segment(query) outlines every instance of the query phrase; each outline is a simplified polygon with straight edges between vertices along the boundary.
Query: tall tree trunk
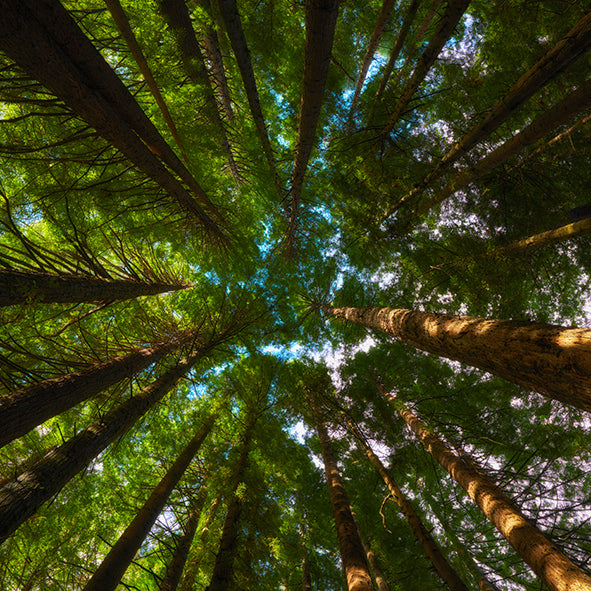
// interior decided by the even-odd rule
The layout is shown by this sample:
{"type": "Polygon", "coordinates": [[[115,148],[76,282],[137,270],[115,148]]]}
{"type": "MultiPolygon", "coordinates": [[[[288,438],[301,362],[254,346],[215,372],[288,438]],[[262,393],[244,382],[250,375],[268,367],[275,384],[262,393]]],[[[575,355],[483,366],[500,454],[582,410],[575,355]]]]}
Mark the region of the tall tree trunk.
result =
{"type": "Polygon", "coordinates": [[[358,523],[354,512],[351,508],[351,510],[357,529],[357,533],[361,542],[370,568],[377,587],[377,591],[391,591],[382,570],[378,559],[375,553],[371,548],[369,540],[364,536],[358,523]]]}
{"type": "Polygon", "coordinates": [[[406,203],[416,198],[427,187],[437,179],[468,151],[487,137],[505,121],[529,99],[546,84],[567,68],[572,63],[591,47],[591,13],[588,13],[560,42],[518,79],[505,95],[496,102],[482,119],[475,124],[441,159],[430,173],[410,191],[399,200],[387,213],[388,216],[406,203]]]}
{"type": "Polygon", "coordinates": [[[213,207],[208,197],[193,176],[171,148],[120,79],[58,0],[35,0],[33,12],[42,24],[82,75],[86,85],[100,93],[119,115],[147,145],[149,149],[166,163],[191,189],[197,197],[207,205],[213,207]]]}
{"type": "Polygon", "coordinates": [[[218,551],[210,583],[205,591],[229,591],[234,588],[234,563],[239,531],[239,524],[243,505],[243,501],[240,496],[236,494],[247,467],[248,456],[255,419],[251,417],[248,421],[242,440],[241,448],[232,483],[231,497],[229,502],[218,551]]]}
{"type": "Polygon", "coordinates": [[[464,316],[456,316],[393,308],[359,308],[319,306],[326,314],[379,330],[393,336],[402,342],[430,353],[468,364],[565,403],[591,412],[591,329],[504,320],[487,319],[464,316]]]}
{"type": "Polygon", "coordinates": [[[390,395],[391,400],[404,420],[434,458],[460,485],[542,581],[551,591],[588,591],[591,587],[591,578],[581,570],[559,551],[557,547],[536,527],[528,520],[481,469],[477,469],[473,463],[465,460],[454,453],[434,434],[427,430],[415,415],[390,395]]]}
{"type": "Polygon", "coordinates": [[[374,588],[368,568],[363,547],[358,535],[356,525],[350,507],[350,503],[338,470],[337,463],[328,433],[317,411],[313,409],[325,467],[325,471],[339,544],[341,557],[347,581],[348,591],[373,591],[374,588]]]}
{"type": "Polygon", "coordinates": [[[198,526],[200,514],[200,508],[192,510],[184,527],[184,531],[177,541],[172,557],[167,567],[166,572],[158,588],[158,591],[176,591],[179,585],[183,572],[198,526]]]}
{"type": "MultiPolygon", "coordinates": [[[[218,94],[223,111],[227,121],[234,122],[234,115],[229,87],[226,75],[216,27],[210,25],[203,34],[203,45],[218,94]]],[[[213,14],[212,7],[209,0],[198,0],[200,6],[215,19],[213,14]]]]}
{"type": "Polygon", "coordinates": [[[399,55],[406,39],[412,23],[420,4],[420,0],[411,0],[408,8],[406,12],[400,29],[390,55],[389,60],[386,65],[382,74],[382,78],[373,103],[372,107],[368,116],[368,122],[372,121],[376,106],[381,100],[399,55]]]}
{"type": "Polygon", "coordinates": [[[299,118],[298,136],[290,184],[290,202],[291,210],[287,241],[287,253],[291,253],[295,242],[299,209],[304,178],[316,136],[316,131],[321,109],[329,68],[335,28],[338,12],[339,0],[306,0],[305,21],[306,32],[304,62],[304,69],[299,118]]]}
{"type": "Polygon", "coordinates": [[[56,275],[46,273],[15,270],[0,270],[0,307],[26,303],[79,303],[83,302],[102,303],[130,299],[146,295],[152,295],[186,289],[188,285],[138,281],[130,279],[106,279],[82,275],[72,275],[68,274],[56,275]]]}
{"type": "Polygon", "coordinates": [[[23,522],[36,512],[38,508],[55,495],[77,474],[81,471],[111,443],[123,435],[151,408],[162,399],[208,350],[204,349],[197,354],[179,363],[138,393],[107,413],[99,420],[80,432],[60,446],[47,453],[44,458],[32,467],[5,484],[0,489],[0,543],[4,542],[23,522]]]}
{"type": "Polygon", "coordinates": [[[348,125],[351,126],[357,108],[361,92],[370,66],[373,60],[379,43],[381,38],[397,0],[383,0],[382,5],[376,24],[374,28],[364,57],[355,88],[348,117],[349,121],[348,125]]]}
{"type": "Polygon", "coordinates": [[[140,547],[162,511],[170,495],[184,474],[189,465],[213,426],[216,417],[210,416],[200,429],[186,446],[152,492],[150,496],[103,560],[98,568],[84,587],[84,591],[112,591],[116,588],[140,547]]]}
{"type": "Polygon", "coordinates": [[[451,591],[467,591],[468,587],[464,583],[457,572],[447,560],[436,542],[394,479],[374,452],[352,421],[347,420],[348,427],[361,445],[370,461],[381,476],[392,496],[409,525],[414,536],[423,548],[438,575],[451,591]]]}
{"type": "Polygon", "coordinates": [[[171,114],[155,80],[151,70],[133,32],[126,14],[118,0],[104,0],[116,24],[135,60],[147,84],[149,89],[157,104],[174,140],[178,147],[186,163],[187,158],[175,124],[171,114]]]}
{"type": "Polygon", "coordinates": [[[272,173],[277,193],[281,197],[282,189],[280,180],[277,170],[260,102],[249,51],[238,11],[236,0],[217,0],[230,42],[239,68],[250,109],[261,144],[270,169],[272,173]]]}
{"type": "Polygon", "coordinates": [[[205,65],[202,53],[194,31],[190,16],[185,0],[159,0],[159,6],[166,20],[175,33],[176,41],[185,70],[192,81],[204,90],[207,103],[207,118],[218,130],[223,148],[227,155],[229,167],[233,177],[238,183],[242,180],[238,171],[224,125],[219,114],[214,92],[205,65]]]}
{"type": "MultiPolygon", "coordinates": [[[[152,152],[120,112],[120,105],[116,105],[102,94],[105,85],[110,90],[113,80],[119,80],[111,71],[112,79],[104,83],[87,76],[96,64],[91,60],[85,61],[87,56],[83,44],[77,64],[66,51],[75,50],[66,43],[72,31],[64,31],[61,43],[52,36],[29,7],[27,0],[0,0],[3,17],[0,21],[0,48],[21,67],[27,71],[66,104],[150,178],[164,189],[213,236],[222,238],[221,230],[191,195],[152,152]],[[80,69],[88,64],[88,71],[80,69]]],[[[205,193],[194,183],[191,187],[197,198],[217,216],[215,208],[205,193]]],[[[47,0],[48,20],[53,13],[57,0],[47,0]]],[[[63,18],[71,20],[69,14],[61,15],[61,4],[55,20],[61,25],[63,18]]],[[[46,8],[45,0],[36,4],[36,9],[46,8]]],[[[61,30],[57,26],[56,35],[61,30]]]]}
{"type": "Polygon", "coordinates": [[[449,39],[469,4],[470,0],[448,0],[446,9],[433,36],[424,52],[420,58],[411,77],[407,83],[394,107],[382,132],[382,136],[388,134],[396,124],[407,107],[412,97],[426,76],[445,44],[449,39]]]}
{"type": "Polygon", "coordinates": [[[444,187],[422,205],[418,206],[414,216],[415,220],[462,188],[488,173],[530,145],[536,142],[557,127],[563,124],[591,106],[591,81],[587,81],[581,87],[574,91],[553,107],[546,111],[523,129],[468,169],[460,173],[444,187]]]}
{"type": "Polygon", "coordinates": [[[45,380],[0,396],[0,422],[2,429],[0,436],[0,447],[23,435],[47,420],[69,409],[117,383],[134,375],[160,360],[166,354],[177,349],[191,340],[196,334],[188,334],[147,348],[137,349],[104,362],[97,363],[85,369],[45,380]]]}

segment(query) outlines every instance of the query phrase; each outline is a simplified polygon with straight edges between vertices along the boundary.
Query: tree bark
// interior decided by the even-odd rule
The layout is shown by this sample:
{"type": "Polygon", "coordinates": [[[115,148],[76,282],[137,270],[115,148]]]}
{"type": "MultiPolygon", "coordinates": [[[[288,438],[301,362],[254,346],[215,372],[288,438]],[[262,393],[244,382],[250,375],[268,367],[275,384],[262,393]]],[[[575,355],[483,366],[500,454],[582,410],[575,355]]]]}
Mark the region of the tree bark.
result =
{"type": "MultiPolygon", "coordinates": [[[[104,91],[112,89],[118,79],[112,71],[109,81],[96,80],[89,74],[97,64],[85,49],[87,44],[96,52],[86,37],[78,30],[77,34],[69,30],[63,32],[60,43],[44,25],[46,21],[51,26],[56,19],[55,34],[60,35],[62,20],[69,21],[70,17],[56,0],[43,0],[34,5],[44,14],[47,9],[47,17],[42,25],[26,0],[0,0],[3,17],[0,22],[0,47],[13,60],[53,93],[143,172],[169,193],[190,215],[197,219],[212,236],[223,237],[220,229],[199,204],[153,153],[129,123],[130,115],[126,113],[121,114],[122,104],[115,103],[120,93],[113,94],[113,99],[105,98],[104,91]],[[74,52],[79,49],[78,59],[73,61],[68,51],[74,52]],[[68,43],[69,35],[74,35],[75,42],[71,48],[68,43]],[[80,34],[87,42],[78,44],[80,34]],[[54,9],[57,16],[53,19],[54,9]]],[[[219,217],[213,205],[203,190],[194,181],[189,185],[196,197],[211,211],[219,217]]],[[[156,152],[159,146],[151,146],[156,152]]],[[[190,181],[185,174],[183,180],[190,181]]],[[[110,68],[105,62],[104,67],[110,68]]]]}
{"type": "Polygon", "coordinates": [[[231,495],[222,532],[220,543],[210,583],[205,591],[230,591],[233,587],[235,555],[239,533],[239,525],[243,504],[242,498],[236,494],[239,486],[244,477],[247,466],[251,438],[255,419],[251,417],[248,423],[242,439],[242,444],[232,483],[231,495]]]}
{"type": "Polygon", "coordinates": [[[46,273],[15,270],[0,270],[0,307],[18,304],[41,303],[79,303],[83,302],[102,303],[113,301],[130,299],[146,295],[152,295],[186,289],[187,285],[119,279],[105,279],[81,275],[77,276],[68,274],[56,275],[46,273]]]}
{"type": "Polygon", "coordinates": [[[186,162],[187,158],[175,124],[171,114],[155,80],[151,70],[134,34],[126,14],[118,0],[104,0],[116,24],[135,60],[147,84],[149,89],[157,104],[173,138],[186,162]]]}
{"type": "Polygon", "coordinates": [[[436,542],[396,482],[356,427],[351,421],[347,420],[348,427],[361,445],[370,461],[382,478],[393,498],[409,525],[414,536],[423,548],[438,575],[451,591],[468,591],[468,587],[464,583],[457,572],[447,560],[436,542]]]}
{"type": "Polygon", "coordinates": [[[274,183],[279,197],[282,191],[281,184],[277,170],[260,102],[249,51],[238,11],[236,0],[217,0],[226,29],[238,66],[242,79],[250,109],[263,150],[265,156],[274,179],[274,183]]]}
{"type": "Polygon", "coordinates": [[[449,39],[468,6],[471,0],[449,0],[444,14],[426,49],[420,58],[411,77],[402,92],[392,111],[386,124],[382,131],[382,136],[388,134],[396,124],[407,107],[412,97],[426,76],[445,44],[449,39]]]}
{"type": "Polygon", "coordinates": [[[484,117],[471,128],[441,159],[435,167],[426,177],[389,209],[386,215],[390,215],[407,202],[414,199],[435,180],[439,178],[458,160],[473,147],[486,138],[547,83],[557,76],[591,47],[591,13],[588,13],[560,42],[517,80],[507,93],[494,104],[484,117]]]}
{"type": "Polygon", "coordinates": [[[357,531],[360,540],[365,553],[366,557],[368,563],[377,587],[377,591],[391,591],[382,570],[378,558],[371,548],[369,540],[363,536],[358,522],[356,521],[354,512],[351,510],[356,523],[357,531]]]}
{"type": "Polygon", "coordinates": [[[355,88],[348,117],[349,121],[349,125],[352,123],[358,104],[360,96],[370,65],[374,58],[378,45],[393,10],[396,0],[383,0],[381,9],[375,26],[373,31],[364,57],[355,88]]]}
{"type": "Polygon", "coordinates": [[[415,219],[419,217],[448,198],[460,189],[480,178],[511,158],[528,146],[536,142],[557,127],[563,124],[591,106],[591,81],[588,81],[553,107],[546,111],[531,123],[500,146],[488,154],[468,170],[460,173],[444,187],[422,205],[419,205],[415,214],[415,219]]]}
{"type": "Polygon", "coordinates": [[[5,484],[0,489],[0,543],[4,542],[23,522],[36,512],[38,508],[55,495],[76,475],[80,472],[112,442],[123,435],[151,408],[164,397],[205,353],[206,349],[179,363],[138,393],[104,415],[104,417],[83,430],[60,446],[47,453],[44,458],[32,467],[5,484]]]}
{"type": "Polygon", "coordinates": [[[305,23],[306,31],[303,79],[299,118],[298,136],[290,184],[290,202],[291,210],[287,241],[287,251],[290,256],[295,242],[300,202],[304,178],[313,147],[327,79],[338,11],[339,0],[306,0],[305,23]]]}
{"type": "Polygon", "coordinates": [[[552,591],[589,591],[591,587],[591,578],[570,561],[539,529],[529,522],[517,508],[487,476],[471,462],[468,462],[454,453],[435,435],[428,431],[414,414],[389,395],[401,416],[430,453],[460,485],[542,581],[552,591]]]}
{"type": "Polygon", "coordinates": [[[317,430],[320,441],[326,476],[343,566],[347,581],[348,591],[373,591],[374,588],[368,568],[364,551],[350,507],[350,503],[338,470],[337,463],[328,433],[317,412],[314,410],[317,430]]]}
{"type": "Polygon", "coordinates": [[[202,53],[194,31],[190,16],[185,0],[159,0],[159,6],[166,20],[175,33],[176,40],[185,70],[190,79],[204,90],[207,106],[207,118],[217,129],[220,136],[222,147],[227,154],[229,167],[233,177],[238,182],[242,182],[238,171],[224,125],[219,114],[214,92],[205,65],[202,53]]]}
{"type": "Polygon", "coordinates": [[[189,342],[193,335],[188,334],[154,346],[136,350],[103,362],[97,363],[83,370],[48,379],[14,391],[0,397],[0,423],[3,427],[0,436],[0,447],[25,434],[42,423],[105,390],[115,384],[134,375],[160,360],[163,356],[189,342]]]}
{"type": "Polygon", "coordinates": [[[464,316],[456,316],[393,308],[358,308],[319,306],[326,314],[384,332],[409,345],[436,355],[459,361],[491,373],[552,398],[587,411],[591,411],[591,329],[506,320],[493,320],[464,316]]]}
{"type": "Polygon", "coordinates": [[[420,0],[411,0],[392,50],[388,61],[384,70],[380,84],[375,96],[373,105],[368,117],[368,122],[372,120],[376,105],[380,102],[389,80],[401,50],[406,39],[412,23],[420,4],[420,0]]]}
{"type": "Polygon", "coordinates": [[[170,495],[184,474],[190,463],[214,425],[215,417],[208,418],[200,429],[186,446],[162,479],[152,492],[150,496],[109,552],[85,586],[83,591],[114,591],[155,522],[165,505],[170,495]]]}

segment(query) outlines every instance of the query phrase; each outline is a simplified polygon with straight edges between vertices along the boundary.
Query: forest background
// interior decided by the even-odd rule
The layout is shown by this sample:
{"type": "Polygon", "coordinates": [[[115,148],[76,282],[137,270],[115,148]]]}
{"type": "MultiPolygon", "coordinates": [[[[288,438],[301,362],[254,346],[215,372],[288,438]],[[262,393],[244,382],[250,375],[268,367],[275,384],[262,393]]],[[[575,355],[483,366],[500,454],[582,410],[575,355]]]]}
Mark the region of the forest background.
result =
{"type": "Polygon", "coordinates": [[[350,589],[590,589],[591,538],[589,281],[590,277],[589,139],[591,15],[585,2],[570,0],[233,1],[1,0],[0,53],[0,408],[2,471],[0,486],[0,585],[6,590],[119,589],[350,589]]]}

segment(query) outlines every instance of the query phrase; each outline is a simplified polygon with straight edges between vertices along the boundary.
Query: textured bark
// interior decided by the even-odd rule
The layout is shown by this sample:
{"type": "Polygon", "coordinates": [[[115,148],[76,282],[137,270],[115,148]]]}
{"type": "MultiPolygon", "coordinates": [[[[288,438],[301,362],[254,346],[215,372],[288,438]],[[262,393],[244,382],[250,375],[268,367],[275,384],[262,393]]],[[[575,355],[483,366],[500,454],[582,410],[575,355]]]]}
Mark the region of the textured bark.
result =
{"type": "Polygon", "coordinates": [[[118,279],[112,280],[80,275],[80,276],[66,274],[56,275],[45,273],[22,271],[0,270],[0,307],[25,303],[77,303],[86,302],[101,303],[120,300],[124,300],[146,295],[150,295],[186,289],[186,285],[118,279]]]}
{"type": "Polygon", "coordinates": [[[439,204],[460,189],[473,182],[505,162],[528,146],[536,142],[556,128],[575,116],[591,107],[591,80],[581,86],[553,107],[546,111],[523,129],[479,161],[469,169],[459,174],[425,203],[417,208],[415,219],[439,204]]]}
{"type": "Polygon", "coordinates": [[[407,107],[412,97],[426,76],[445,44],[449,39],[469,4],[470,0],[449,0],[444,14],[426,49],[419,59],[411,77],[405,86],[392,111],[385,126],[382,131],[382,135],[388,134],[396,124],[407,107]]]}
{"type": "Polygon", "coordinates": [[[493,320],[464,316],[455,316],[392,308],[338,308],[320,306],[326,314],[382,331],[413,347],[476,367],[562,402],[591,412],[591,329],[504,320],[493,320]]]}
{"type": "Polygon", "coordinates": [[[351,123],[357,109],[358,104],[362,88],[364,84],[370,65],[374,58],[378,45],[393,10],[396,0],[383,0],[381,9],[375,26],[373,31],[364,57],[355,88],[351,103],[349,114],[349,124],[351,123]]]}
{"type": "Polygon", "coordinates": [[[321,109],[329,68],[335,28],[338,12],[339,0],[307,0],[305,14],[306,39],[305,40],[304,67],[297,142],[290,184],[290,220],[287,239],[288,254],[293,250],[297,228],[298,217],[304,178],[316,136],[316,131],[321,109]]]}
{"type": "Polygon", "coordinates": [[[185,0],[159,0],[160,8],[166,20],[175,33],[176,41],[185,70],[190,79],[204,90],[207,106],[207,117],[218,131],[223,149],[227,154],[230,171],[237,182],[241,181],[224,125],[219,114],[214,92],[205,65],[202,53],[193,28],[190,16],[185,0]]]}
{"type": "Polygon", "coordinates": [[[278,195],[281,195],[282,188],[275,163],[273,151],[270,142],[260,102],[249,51],[238,11],[236,0],[217,0],[230,42],[239,68],[250,109],[261,144],[270,169],[273,175],[275,185],[278,195]]]}
{"type": "Polygon", "coordinates": [[[240,453],[233,477],[231,498],[229,502],[218,551],[210,583],[205,591],[231,591],[234,587],[234,564],[239,532],[239,524],[242,511],[243,501],[236,493],[238,487],[244,476],[247,465],[254,420],[250,420],[243,435],[240,453]]]}
{"type": "Polygon", "coordinates": [[[200,509],[194,509],[191,513],[184,527],[183,533],[179,538],[177,542],[171,559],[167,567],[166,572],[158,588],[158,591],[174,591],[178,588],[194,537],[196,533],[199,521],[200,513],[200,509]]]}
{"type": "Polygon", "coordinates": [[[369,540],[364,537],[358,523],[356,522],[358,534],[374,579],[377,586],[377,591],[391,591],[382,570],[378,558],[371,548],[369,540]]]}
{"type": "Polygon", "coordinates": [[[383,73],[381,81],[375,97],[373,106],[368,117],[369,122],[373,119],[373,114],[375,110],[375,105],[380,101],[385,90],[397,60],[406,39],[412,23],[420,4],[420,0],[411,0],[389,58],[383,73]]]}
{"type": "MultiPolygon", "coordinates": [[[[130,122],[132,114],[122,110],[128,101],[116,102],[120,92],[114,92],[112,99],[109,94],[116,86],[115,81],[122,84],[111,70],[111,78],[106,82],[91,75],[98,66],[96,59],[89,54],[88,45],[96,52],[88,40],[79,29],[62,31],[62,24],[72,20],[57,0],[44,0],[35,4],[35,12],[31,9],[27,0],[0,0],[3,17],[0,21],[0,48],[21,67],[45,86],[143,172],[169,193],[189,214],[195,218],[213,235],[221,237],[221,230],[186,189],[168,170],[153,152],[158,153],[160,146],[142,142],[134,122],[130,122]],[[50,32],[53,27],[58,38],[54,38],[50,32]],[[80,35],[86,40],[85,44],[79,39],[80,35]],[[43,23],[38,20],[43,15],[43,23]]],[[[184,173],[183,177],[199,201],[215,213],[215,208],[203,190],[184,173]]],[[[110,68],[103,59],[103,68],[110,68]]]]}
{"type": "Polygon", "coordinates": [[[531,523],[527,519],[481,469],[477,469],[472,462],[468,462],[454,453],[440,440],[423,426],[415,415],[396,401],[395,405],[402,417],[433,457],[460,485],[542,581],[552,591],[589,591],[591,587],[591,578],[570,561],[540,530],[531,523]]]}
{"type": "Polygon", "coordinates": [[[161,93],[146,59],[139,45],[131,27],[126,14],[118,0],[104,0],[114,20],[137,64],[147,84],[149,89],[157,104],[174,140],[178,147],[186,163],[187,160],[186,155],[175,124],[171,114],[161,93]]]}
{"type": "Polygon", "coordinates": [[[74,476],[80,472],[111,443],[123,435],[151,408],[164,397],[204,354],[205,350],[179,363],[138,393],[114,409],[105,414],[104,417],[83,430],[60,446],[47,453],[44,458],[32,467],[5,484],[0,489],[0,543],[4,542],[8,536],[12,533],[42,505],[60,491],[74,476]]]}
{"type": "Polygon", "coordinates": [[[339,544],[341,558],[347,581],[348,591],[373,591],[374,588],[367,565],[364,551],[350,507],[349,501],[337,467],[337,463],[329,436],[324,425],[316,414],[316,425],[320,442],[325,467],[325,471],[339,544]]]}
{"type": "Polygon", "coordinates": [[[171,493],[178,483],[213,426],[215,418],[210,417],[186,446],[152,492],[150,496],[103,560],[98,568],[84,587],[84,591],[113,591],[117,586],[165,505],[171,493]]]}
{"type": "Polygon", "coordinates": [[[177,349],[190,340],[191,334],[182,338],[178,338],[146,348],[136,350],[101,363],[97,363],[83,370],[47,379],[35,384],[8,393],[0,397],[0,423],[3,427],[0,436],[0,447],[23,435],[40,424],[103,391],[115,384],[134,375],[160,360],[166,354],[177,349]]]}
{"type": "Polygon", "coordinates": [[[388,211],[389,215],[406,203],[414,199],[427,187],[437,179],[468,151],[487,137],[505,121],[530,98],[546,84],[558,75],[591,47],[591,13],[588,13],[560,42],[517,80],[507,93],[494,104],[484,117],[471,128],[442,158],[431,172],[388,211]]]}
{"type": "Polygon", "coordinates": [[[409,525],[414,536],[423,548],[438,575],[451,591],[467,591],[468,589],[456,571],[447,560],[436,542],[394,479],[373,451],[352,422],[347,421],[350,430],[362,446],[369,459],[382,478],[393,498],[409,525]]]}

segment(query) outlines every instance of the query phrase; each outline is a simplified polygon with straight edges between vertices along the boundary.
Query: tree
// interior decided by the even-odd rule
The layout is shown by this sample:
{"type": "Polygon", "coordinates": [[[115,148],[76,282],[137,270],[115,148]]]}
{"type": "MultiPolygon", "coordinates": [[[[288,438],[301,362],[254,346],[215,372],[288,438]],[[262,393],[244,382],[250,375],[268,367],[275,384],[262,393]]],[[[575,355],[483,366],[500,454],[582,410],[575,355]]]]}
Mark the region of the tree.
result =
{"type": "Polygon", "coordinates": [[[0,0],[0,451],[0,587],[9,591],[59,591],[92,585],[144,590],[259,589],[406,589],[590,589],[589,304],[591,281],[588,180],[591,161],[589,102],[590,17],[586,2],[479,0],[263,1],[0,0]],[[183,450],[207,417],[217,416],[193,460],[183,450]],[[394,384],[395,408],[371,384],[394,384]],[[180,468],[163,491],[156,484],[172,464],[180,468]],[[490,508],[492,502],[519,528],[511,530],[490,508]],[[426,452],[398,408],[435,453],[426,452]],[[440,471],[437,457],[463,484],[440,471]],[[546,555],[532,553],[532,539],[546,555]]]}

